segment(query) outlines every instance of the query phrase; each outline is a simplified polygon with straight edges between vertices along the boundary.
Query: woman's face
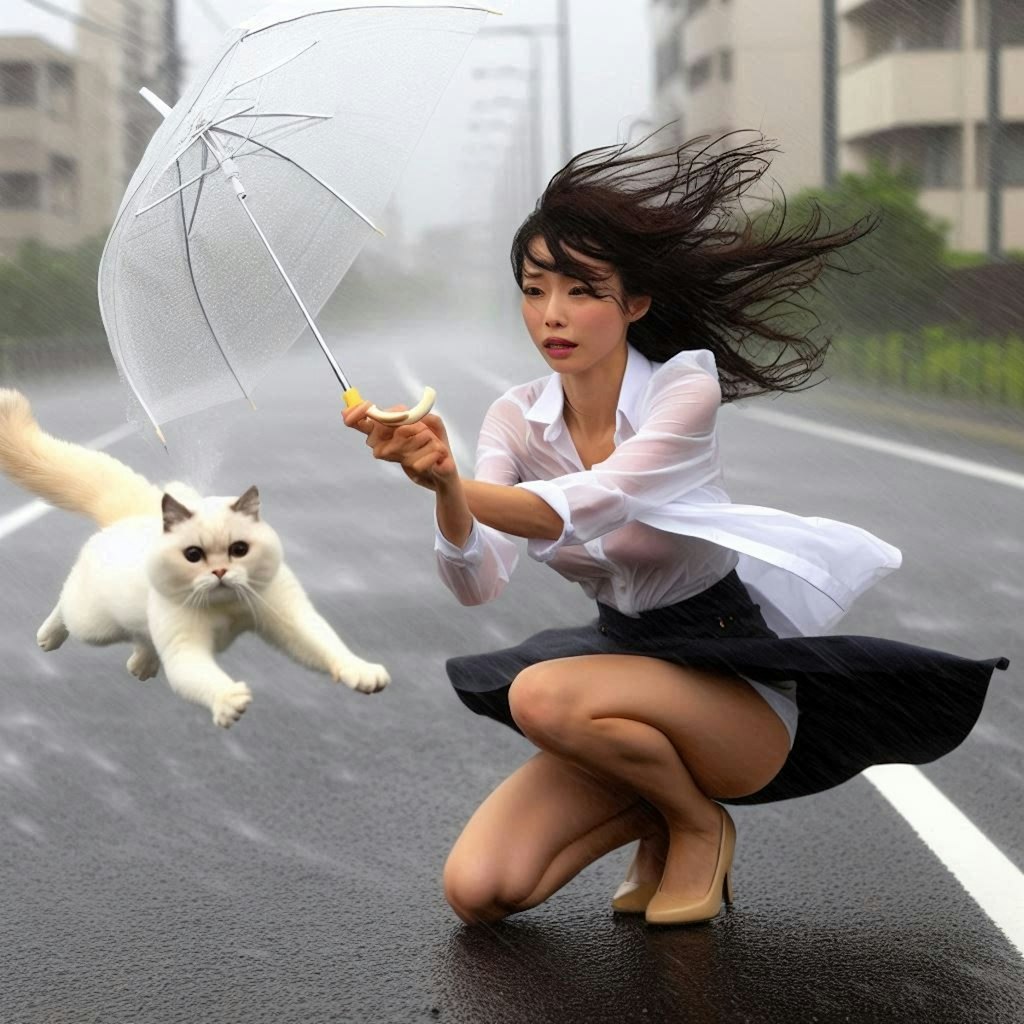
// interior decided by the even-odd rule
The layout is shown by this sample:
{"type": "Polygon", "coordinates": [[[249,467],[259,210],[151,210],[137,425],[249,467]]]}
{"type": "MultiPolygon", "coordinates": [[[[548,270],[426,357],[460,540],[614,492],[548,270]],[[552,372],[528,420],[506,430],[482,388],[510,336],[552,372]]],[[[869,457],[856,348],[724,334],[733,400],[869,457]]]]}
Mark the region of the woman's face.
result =
{"type": "MultiPolygon", "coordinates": [[[[604,278],[592,284],[541,268],[527,256],[523,264],[522,292],[522,315],[532,340],[554,371],[561,373],[575,373],[593,366],[624,345],[629,324],[644,314],[650,305],[649,297],[624,297],[620,274],[609,264],[590,259],[572,250],[566,250],[573,259],[596,270],[604,278]],[[627,307],[624,312],[616,298],[627,307]]],[[[542,238],[535,238],[528,248],[539,259],[550,263],[550,251],[542,238]]]]}

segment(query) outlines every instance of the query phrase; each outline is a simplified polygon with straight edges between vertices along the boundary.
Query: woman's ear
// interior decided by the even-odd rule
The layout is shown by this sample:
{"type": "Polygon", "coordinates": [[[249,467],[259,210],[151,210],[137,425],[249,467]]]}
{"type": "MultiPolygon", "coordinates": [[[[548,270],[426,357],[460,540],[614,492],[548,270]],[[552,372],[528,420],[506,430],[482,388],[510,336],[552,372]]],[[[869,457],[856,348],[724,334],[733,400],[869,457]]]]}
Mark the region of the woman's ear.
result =
{"type": "Polygon", "coordinates": [[[652,296],[637,296],[631,297],[627,300],[628,319],[633,322],[642,318],[648,311],[652,302],[652,296]]]}

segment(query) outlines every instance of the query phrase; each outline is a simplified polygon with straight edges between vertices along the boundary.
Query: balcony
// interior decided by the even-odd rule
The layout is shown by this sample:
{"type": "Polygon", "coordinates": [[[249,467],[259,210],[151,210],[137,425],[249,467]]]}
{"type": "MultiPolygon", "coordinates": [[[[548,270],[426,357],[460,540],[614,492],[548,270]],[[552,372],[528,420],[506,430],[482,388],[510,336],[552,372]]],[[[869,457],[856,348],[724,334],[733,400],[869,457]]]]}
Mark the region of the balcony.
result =
{"type": "MultiPolygon", "coordinates": [[[[841,138],[846,141],[902,127],[918,125],[937,125],[982,120],[986,118],[985,55],[984,51],[943,51],[935,50],[887,54],[844,71],[840,79],[841,138]]],[[[1009,121],[1024,120],[1024,47],[1005,48],[1002,57],[1002,116],[1009,121]]]]}

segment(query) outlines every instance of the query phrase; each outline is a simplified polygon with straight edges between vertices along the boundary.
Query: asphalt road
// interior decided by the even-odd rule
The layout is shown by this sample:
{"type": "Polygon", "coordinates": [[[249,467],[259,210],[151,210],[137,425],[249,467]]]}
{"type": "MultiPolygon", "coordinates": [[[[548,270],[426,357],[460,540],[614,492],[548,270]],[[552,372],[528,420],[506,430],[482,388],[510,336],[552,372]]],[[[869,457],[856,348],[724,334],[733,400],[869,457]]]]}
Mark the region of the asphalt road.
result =
{"type": "MultiPolygon", "coordinates": [[[[446,656],[511,644],[544,627],[588,621],[594,610],[581,591],[524,557],[501,600],[462,609],[436,578],[432,550],[431,495],[408,484],[398,467],[373,462],[359,438],[340,424],[338,388],[321,357],[306,341],[256,390],[257,413],[240,404],[167,429],[170,455],[140,430],[108,449],[157,481],[185,477],[210,493],[236,494],[257,482],[266,516],[315,602],[357,652],[390,667],[392,686],[370,697],[335,686],[248,637],[220,659],[230,673],[250,684],[256,699],[235,729],[218,730],[206,711],[171,694],[161,676],[141,684],[123,670],[128,648],[92,649],[73,642],[44,655],[33,641],[91,524],[56,511],[0,536],[0,1016],[2,1024],[152,1024],[359,1022],[903,1022],[1019,1024],[1024,1018],[1024,960],[1014,946],[900,814],[862,777],[818,797],[737,810],[736,907],[709,926],[660,930],[611,915],[609,901],[630,855],[623,849],[592,866],[546,904],[494,928],[464,928],[444,903],[438,877],[447,851],[478,802],[533,751],[524,739],[468,712],[451,693],[442,667],[446,656]]],[[[787,429],[736,407],[721,415],[728,483],[734,499],[855,522],[903,549],[904,567],[864,597],[840,627],[1014,662],[996,677],[980,724],[962,748],[922,771],[1019,870],[1024,869],[1024,651],[1019,638],[1024,582],[1024,495],[1019,489],[787,429]]],[[[380,404],[412,403],[424,383],[439,389],[438,410],[466,450],[496,389],[546,372],[523,336],[427,323],[348,336],[336,351],[356,386],[380,404]]],[[[831,407],[826,389],[751,405],[956,454],[1022,473],[1024,450],[858,412],[855,398],[831,407]]],[[[85,442],[124,423],[125,396],[112,372],[24,385],[44,426],[60,436],[85,442]]],[[[0,479],[0,517],[26,504],[27,496],[0,479]]]]}

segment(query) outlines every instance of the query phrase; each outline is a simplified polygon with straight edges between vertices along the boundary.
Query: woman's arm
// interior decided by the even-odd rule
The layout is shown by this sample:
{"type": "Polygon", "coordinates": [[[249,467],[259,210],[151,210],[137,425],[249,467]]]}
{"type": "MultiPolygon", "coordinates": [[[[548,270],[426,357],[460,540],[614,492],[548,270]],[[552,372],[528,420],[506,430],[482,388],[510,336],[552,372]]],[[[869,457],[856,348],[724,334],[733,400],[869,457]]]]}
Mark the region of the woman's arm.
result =
{"type": "MultiPolygon", "coordinates": [[[[437,415],[429,415],[417,424],[389,427],[364,418],[368,402],[344,412],[345,423],[364,434],[375,458],[400,463],[407,477],[415,483],[435,492],[435,550],[438,573],[445,584],[462,605],[478,605],[494,599],[501,593],[518,561],[519,553],[515,544],[496,529],[475,520],[467,502],[466,485],[475,482],[463,480],[457,470],[443,423],[437,415]]],[[[501,470],[491,462],[488,470],[501,476],[501,470]]]]}

